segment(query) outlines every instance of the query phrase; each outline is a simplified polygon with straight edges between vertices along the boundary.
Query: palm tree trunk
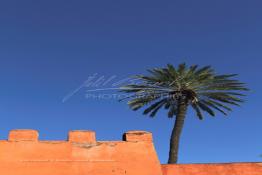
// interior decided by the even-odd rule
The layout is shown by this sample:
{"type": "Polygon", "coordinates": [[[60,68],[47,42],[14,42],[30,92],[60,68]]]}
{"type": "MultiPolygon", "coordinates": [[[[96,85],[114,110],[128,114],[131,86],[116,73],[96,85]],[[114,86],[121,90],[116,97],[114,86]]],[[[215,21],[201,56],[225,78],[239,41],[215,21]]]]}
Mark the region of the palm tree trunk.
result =
{"type": "Polygon", "coordinates": [[[170,140],[169,160],[168,161],[169,164],[176,164],[178,159],[179,142],[181,133],[183,128],[185,118],[187,109],[187,104],[183,102],[180,102],[178,105],[177,113],[175,122],[174,127],[172,131],[172,132],[170,140]]]}

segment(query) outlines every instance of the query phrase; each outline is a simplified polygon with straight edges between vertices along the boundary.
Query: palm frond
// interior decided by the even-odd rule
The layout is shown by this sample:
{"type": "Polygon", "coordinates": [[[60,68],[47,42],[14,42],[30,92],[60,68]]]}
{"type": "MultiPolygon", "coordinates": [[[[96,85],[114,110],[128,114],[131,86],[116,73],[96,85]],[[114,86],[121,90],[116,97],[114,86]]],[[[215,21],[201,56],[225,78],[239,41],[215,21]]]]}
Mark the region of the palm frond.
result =
{"type": "Polygon", "coordinates": [[[193,104],[191,105],[195,111],[197,115],[200,120],[203,120],[203,116],[199,107],[197,106],[199,105],[193,104]]]}
{"type": "Polygon", "coordinates": [[[175,114],[176,116],[177,110],[177,106],[173,104],[172,103],[168,112],[168,118],[172,118],[175,114]]]}
{"type": "Polygon", "coordinates": [[[144,110],[143,114],[145,115],[149,113],[153,110],[157,109],[158,111],[158,107],[162,107],[163,104],[164,106],[166,99],[163,99],[159,101],[151,105],[150,104],[150,108],[149,106],[148,108],[144,110]]]}
{"type": "Polygon", "coordinates": [[[205,111],[211,115],[211,116],[215,116],[215,115],[214,111],[207,106],[207,105],[201,102],[198,102],[198,106],[204,111],[205,111]]]}
{"type": "Polygon", "coordinates": [[[227,113],[218,107],[213,103],[209,101],[203,101],[205,100],[201,101],[208,106],[209,106],[224,114],[225,115],[227,115],[227,113]]]}

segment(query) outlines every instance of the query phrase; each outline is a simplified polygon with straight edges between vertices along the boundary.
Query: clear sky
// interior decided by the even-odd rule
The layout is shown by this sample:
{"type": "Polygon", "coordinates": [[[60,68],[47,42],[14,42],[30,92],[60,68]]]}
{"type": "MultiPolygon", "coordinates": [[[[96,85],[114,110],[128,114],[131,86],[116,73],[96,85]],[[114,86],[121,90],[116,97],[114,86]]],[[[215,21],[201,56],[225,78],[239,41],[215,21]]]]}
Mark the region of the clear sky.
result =
{"type": "Polygon", "coordinates": [[[143,116],[141,111],[135,112],[131,111],[125,103],[121,103],[114,99],[106,100],[85,98],[87,87],[82,88],[65,102],[61,102],[65,96],[80,86],[90,76],[96,73],[108,77],[115,75],[119,80],[134,74],[145,73],[146,68],[161,67],[169,63],[176,65],[182,62],[190,64],[212,65],[218,73],[238,73],[241,81],[246,82],[251,90],[246,98],[247,102],[240,107],[235,108],[228,118],[218,114],[216,118],[207,117],[201,122],[189,110],[182,136],[179,163],[262,161],[262,145],[262,119],[260,109],[261,105],[262,91],[261,75],[262,71],[262,21],[261,0],[199,0],[147,1],[135,0],[129,1],[123,0],[115,1],[103,0],[89,1],[47,0],[43,1],[9,0],[0,2],[0,120],[0,139],[6,139],[9,130],[17,128],[30,128],[39,130],[41,139],[47,140],[56,139],[63,140],[67,138],[67,131],[74,129],[89,129],[97,131],[97,140],[119,140],[124,131],[136,129],[153,132],[155,145],[161,162],[165,163],[168,155],[169,138],[174,121],[166,117],[166,111],[161,111],[157,117],[153,119],[143,116]]]}

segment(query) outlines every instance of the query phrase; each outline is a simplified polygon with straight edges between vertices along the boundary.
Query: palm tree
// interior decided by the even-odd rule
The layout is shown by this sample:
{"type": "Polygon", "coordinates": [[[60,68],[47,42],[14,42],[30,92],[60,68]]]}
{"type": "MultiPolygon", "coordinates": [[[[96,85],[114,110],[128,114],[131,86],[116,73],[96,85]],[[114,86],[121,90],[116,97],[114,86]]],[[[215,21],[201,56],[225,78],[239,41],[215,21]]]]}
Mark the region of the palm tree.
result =
{"type": "Polygon", "coordinates": [[[231,79],[238,74],[231,74],[219,75],[209,66],[202,67],[200,68],[196,65],[188,67],[183,63],[176,68],[169,64],[164,68],[155,68],[147,71],[151,74],[146,76],[144,75],[138,75],[134,77],[139,81],[135,83],[122,86],[120,91],[128,94],[127,98],[123,98],[128,100],[128,104],[132,110],[137,110],[145,106],[149,106],[144,110],[143,114],[149,114],[150,117],[154,117],[161,108],[168,110],[167,116],[171,118],[175,117],[175,121],[170,140],[169,158],[168,163],[172,164],[177,163],[178,157],[179,141],[188,107],[192,107],[196,113],[196,115],[201,121],[203,118],[202,111],[203,111],[215,117],[215,110],[225,115],[232,109],[228,105],[238,105],[244,100],[240,98],[244,96],[241,92],[248,90],[244,84],[235,79],[231,79]]]}

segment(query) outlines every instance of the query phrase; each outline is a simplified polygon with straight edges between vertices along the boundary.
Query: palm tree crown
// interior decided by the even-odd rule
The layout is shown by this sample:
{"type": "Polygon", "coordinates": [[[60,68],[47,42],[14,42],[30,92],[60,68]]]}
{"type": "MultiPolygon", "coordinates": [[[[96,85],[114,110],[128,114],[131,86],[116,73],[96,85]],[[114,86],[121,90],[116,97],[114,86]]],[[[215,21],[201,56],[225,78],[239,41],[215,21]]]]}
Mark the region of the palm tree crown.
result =
{"type": "Polygon", "coordinates": [[[188,106],[191,106],[200,120],[203,120],[203,111],[206,112],[212,116],[216,116],[214,111],[218,111],[226,115],[231,109],[228,105],[238,105],[244,100],[240,98],[244,95],[240,92],[248,90],[244,84],[233,78],[237,74],[229,74],[219,75],[209,66],[199,68],[195,65],[188,67],[184,63],[179,65],[177,69],[169,63],[166,68],[157,68],[147,71],[151,74],[147,76],[141,75],[134,76],[138,81],[135,83],[126,85],[121,87],[121,91],[126,93],[129,95],[124,99],[129,99],[128,104],[133,110],[137,110],[145,106],[149,106],[144,110],[143,114],[148,114],[153,118],[161,108],[168,110],[167,116],[171,118],[175,116],[175,123],[171,135],[169,157],[168,163],[177,163],[178,155],[179,142],[188,106]]]}
{"type": "Polygon", "coordinates": [[[130,99],[128,103],[132,110],[137,110],[146,105],[150,106],[145,109],[143,114],[149,114],[153,118],[159,110],[163,107],[168,110],[168,117],[174,117],[177,113],[178,103],[183,102],[192,107],[195,111],[199,119],[203,119],[202,110],[213,116],[215,115],[214,109],[215,110],[227,115],[227,111],[231,111],[231,108],[226,105],[228,104],[239,106],[242,101],[241,96],[245,96],[237,91],[249,90],[245,87],[245,83],[242,83],[237,80],[231,78],[237,76],[237,74],[216,75],[213,69],[209,66],[199,68],[196,64],[187,68],[185,63],[179,65],[177,69],[169,63],[166,68],[156,68],[148,71],[151,75],[148,76],[140,75],[133,77],[139,80],[137,84],[131,84],[121,87],[121,91],[132,94],[126,98],[130,99]]]}

